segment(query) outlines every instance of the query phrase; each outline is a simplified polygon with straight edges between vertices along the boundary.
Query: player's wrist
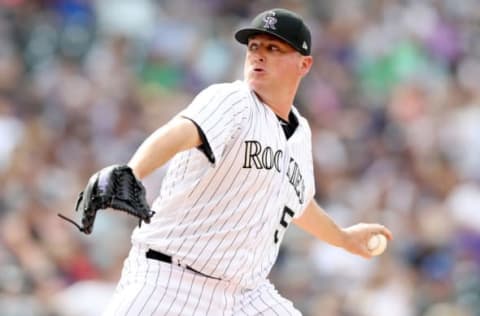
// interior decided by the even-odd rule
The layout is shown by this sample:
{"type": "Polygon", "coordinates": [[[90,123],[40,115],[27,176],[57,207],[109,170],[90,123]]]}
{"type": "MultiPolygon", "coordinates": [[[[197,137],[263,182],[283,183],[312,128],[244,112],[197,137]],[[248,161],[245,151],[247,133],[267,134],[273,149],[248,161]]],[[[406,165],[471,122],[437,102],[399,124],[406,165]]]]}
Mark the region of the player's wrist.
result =
{"type": "Polygon", "coordinates": [[[348,249],[352,242],[352,238],[350,233],[349,232],[348,228],[342,228],[340,229],[339,238],[339,245],[337,245],[341,248],[348,249]]]}

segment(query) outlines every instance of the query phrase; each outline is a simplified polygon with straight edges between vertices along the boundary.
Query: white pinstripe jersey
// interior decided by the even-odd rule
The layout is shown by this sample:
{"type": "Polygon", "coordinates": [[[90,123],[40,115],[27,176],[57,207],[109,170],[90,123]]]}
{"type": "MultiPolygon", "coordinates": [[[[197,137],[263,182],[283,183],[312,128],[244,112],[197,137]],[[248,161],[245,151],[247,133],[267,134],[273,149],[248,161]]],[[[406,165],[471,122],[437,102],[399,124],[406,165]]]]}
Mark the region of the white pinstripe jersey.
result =
{"type": "Polygon", "coordinates": [[[197,149],[187,150],[176,155],[171,161],[159,194],[152,207],[156,212],[151,223],[135,230],[132,237],[132,242],[146,244],[151,248],[179,259],[182,263],[211,276],[233,281],[246,288],[252,288],[261,279],[265,279],[276,259],[280,243],[286,229],[292,218],[300,215],[314,194],[314,185],[311,143],[311,132],[307,122],[293,106],[292,110],[300,123],[288,141],[274,112],[260,101],[243,81],[236,82],[213,85],[202,91],[181,114],[195,123],[201,130],[211,150],[211,156],[197,149]]]}

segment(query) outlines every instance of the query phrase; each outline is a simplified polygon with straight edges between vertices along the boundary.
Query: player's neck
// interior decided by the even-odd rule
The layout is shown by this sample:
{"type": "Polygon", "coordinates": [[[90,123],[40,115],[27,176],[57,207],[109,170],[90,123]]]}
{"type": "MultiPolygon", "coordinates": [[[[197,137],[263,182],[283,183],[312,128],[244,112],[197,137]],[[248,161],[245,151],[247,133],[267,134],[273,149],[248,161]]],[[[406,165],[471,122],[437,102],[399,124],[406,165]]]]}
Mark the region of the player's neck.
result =
{"type": "Polygon", "coordinates": [[[267,106],[278,116],[288,122],[289,118],[289,114],[291,110],[293,104],[294,96],[286,95],[282,95],[281,93],[273,94],[264,94],[266,93],[261,94],[257,92],[255,92],[258,98],[267,106]]]}

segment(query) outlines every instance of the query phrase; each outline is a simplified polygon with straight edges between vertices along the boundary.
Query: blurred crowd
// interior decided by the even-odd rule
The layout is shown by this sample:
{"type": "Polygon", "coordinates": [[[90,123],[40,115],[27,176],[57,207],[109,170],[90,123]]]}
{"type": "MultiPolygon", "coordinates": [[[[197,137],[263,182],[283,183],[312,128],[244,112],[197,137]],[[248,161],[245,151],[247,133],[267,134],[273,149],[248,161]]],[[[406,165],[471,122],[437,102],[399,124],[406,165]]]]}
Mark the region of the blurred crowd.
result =
{"type": "MultiPolygon", "coordinates": [[[[284,7],[302,14],[312,29],[315,66],[303,82],[296,104],[312,125],[317,200],[339,224],[348,225],[361,221],[385,223],[396,236],[384,255],[367,261],[315,240],[291,226],[271,277],[281,293],[290,299],[307,316],[480,316],[480,40],[480,6],[477,0],[287,0],[281,1],[197,0],[0,0],[0,229],[0,314],[4,316],[57,316],[98,315],[113,290],[130,245],[129,238],[136,221],[127,216],[107,210],[98,215],[93,234],[86,236],[56,216],[59,212],[78,219],[73,209],[77,196],[92,173],[112,163],[126,163],[143,139],[188,104],[194,95],[211,83],[236,80],[242,76],[244,47],[233,40],[233,32],[259,12],[272,7],[284,7]]],[[[150,202],[158,192],[164,169],[144,180],[150,202]]]]}

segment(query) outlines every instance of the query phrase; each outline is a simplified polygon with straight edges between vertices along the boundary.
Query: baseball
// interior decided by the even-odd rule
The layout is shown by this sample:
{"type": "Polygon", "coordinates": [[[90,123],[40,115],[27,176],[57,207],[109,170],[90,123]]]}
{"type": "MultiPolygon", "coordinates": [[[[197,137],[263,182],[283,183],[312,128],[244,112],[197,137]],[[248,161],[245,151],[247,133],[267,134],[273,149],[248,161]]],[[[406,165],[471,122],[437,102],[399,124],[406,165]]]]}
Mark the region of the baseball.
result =
{"type": "Polygon", "coordinates": [[[370,251],[371,255],[376,256],[380,255],[384,252],[387,247],[387,238],[382,234],[376,234],[371,237],[370,238],[367,245],[369,251],[370,251]]]}

